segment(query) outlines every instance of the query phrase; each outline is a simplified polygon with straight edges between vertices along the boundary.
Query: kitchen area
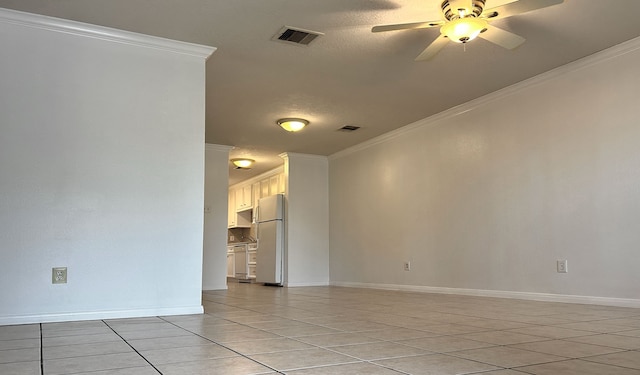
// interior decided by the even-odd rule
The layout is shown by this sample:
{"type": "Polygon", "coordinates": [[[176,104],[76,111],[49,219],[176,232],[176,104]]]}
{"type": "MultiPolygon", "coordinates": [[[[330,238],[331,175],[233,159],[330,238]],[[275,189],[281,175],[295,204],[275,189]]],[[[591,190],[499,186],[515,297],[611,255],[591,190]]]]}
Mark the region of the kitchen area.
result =
{"type": "Polygon", "coordinates": [[[286,184],[283,168],[277,168],[253,178],[238,183],[229,187],[228,198],[227,255],[226,270],[227,282],[260,283],[267,285],[283,285],[284,244],[284,196],[286,184]]]}

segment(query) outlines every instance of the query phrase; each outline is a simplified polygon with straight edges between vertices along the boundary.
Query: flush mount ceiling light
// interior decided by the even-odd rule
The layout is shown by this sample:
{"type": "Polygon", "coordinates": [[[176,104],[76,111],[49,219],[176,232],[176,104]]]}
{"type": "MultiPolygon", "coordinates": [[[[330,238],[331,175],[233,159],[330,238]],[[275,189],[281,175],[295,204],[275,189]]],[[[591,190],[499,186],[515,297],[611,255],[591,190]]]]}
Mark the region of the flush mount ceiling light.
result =
{"type": "Polygon", "coordinates": [[[291,132],[296,132],[301,130],[310,123],[308,121],[303,119],[295,118],[284,118],[277,121],[277,124],[285,130],[291,132]]]}
{"type": "Polygon", "coordinates": [[[234,165],[237,169],[250,169],[255,162],[255,160],[246,158],[235,158],[230,160],[234,165]]]}

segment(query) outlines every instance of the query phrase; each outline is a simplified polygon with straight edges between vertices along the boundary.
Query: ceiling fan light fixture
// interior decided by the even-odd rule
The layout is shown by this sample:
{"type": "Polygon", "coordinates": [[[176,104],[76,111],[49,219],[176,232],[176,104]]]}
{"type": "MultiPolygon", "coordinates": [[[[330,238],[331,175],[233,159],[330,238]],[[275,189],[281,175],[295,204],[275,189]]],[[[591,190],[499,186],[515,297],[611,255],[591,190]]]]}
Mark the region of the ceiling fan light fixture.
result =
{"type": "Polygon", "coordinates": [[[466,43],[474,39],[484,30],[488,27],[488,22],[482,18],[470,17],[465,17],[452,20],[443,25],[440,30],[441,34],[453,41],[457,43],[466,43]]]}
{"type": "Polygon", "coordinates": [[[301,130],[310,123],[308,121],[303,119],[297,118],[285,118],[277,121],[277,124],[285,130],[291,132],[296,132],[301,130]]]}
{"type": "Polygon", "coordinates": [[[234,166],[238,169],[250,169],[255,162],[255,160],[246,158],[235,158],[230,160],[234,166]]]}

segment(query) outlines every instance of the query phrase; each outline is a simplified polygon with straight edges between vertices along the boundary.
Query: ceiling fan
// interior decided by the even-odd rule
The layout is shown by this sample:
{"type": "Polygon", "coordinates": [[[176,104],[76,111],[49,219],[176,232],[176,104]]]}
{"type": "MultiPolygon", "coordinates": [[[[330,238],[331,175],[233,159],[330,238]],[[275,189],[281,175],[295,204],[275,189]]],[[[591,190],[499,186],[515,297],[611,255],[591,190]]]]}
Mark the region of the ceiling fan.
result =
{"type": "Polygon", "coordinates": [[[406,30],[439,27],[441,35],[434,41],[417,57],[414,61],[428,60],[434,57],[450,40],[457,43],[466,43],[478,37],[486,40],[507,49],[513,49],[525,42],[524,38],[508,31],[490,25],[489,21],[501,19],[562,3],[565,0],[520,0],[489,9],[484,9],[486,0],[444,0],[441,5],[444,20],[378,26],[372,27],[372,32],[382,32],[400,30],[406,30]]]}

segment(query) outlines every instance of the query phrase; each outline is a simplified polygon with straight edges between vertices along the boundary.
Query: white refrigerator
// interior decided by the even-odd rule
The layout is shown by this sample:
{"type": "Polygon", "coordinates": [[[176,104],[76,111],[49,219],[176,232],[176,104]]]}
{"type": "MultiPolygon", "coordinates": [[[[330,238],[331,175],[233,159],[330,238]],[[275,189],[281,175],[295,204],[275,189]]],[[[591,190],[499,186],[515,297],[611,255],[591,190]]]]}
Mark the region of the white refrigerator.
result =
{"type": "Polygon", "coordinates": [[[284,196],[280,194],[270,196],[261,198],[258,203],[258,211],[256,216],[257,232],[257,241],[258,245],[256,263],[256,282],[261,283],[275,285],[283,285],[284,239],[284,196]]]}

